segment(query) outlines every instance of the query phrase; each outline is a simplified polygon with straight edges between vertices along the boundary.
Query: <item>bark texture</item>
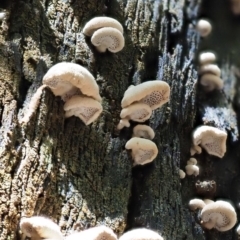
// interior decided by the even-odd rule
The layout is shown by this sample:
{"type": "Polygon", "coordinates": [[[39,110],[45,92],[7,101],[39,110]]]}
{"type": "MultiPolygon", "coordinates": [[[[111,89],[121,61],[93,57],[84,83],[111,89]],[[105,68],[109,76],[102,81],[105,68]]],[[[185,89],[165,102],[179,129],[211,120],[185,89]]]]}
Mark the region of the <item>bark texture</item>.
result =
{"type": "Polygon", "coordinates": [[[217,0],[202,4],[200,0],[80,0],[5,0],[0,3],[1,11],[6,11],[7,17],[1,20],[0,37],[0,202],[0,239],[20,239],[19,224],[20,218],[24,216],[41,215],[49,217],[59,224],[65,236],[77,229],[82,229],[101,224],[107,225],[120,235],[125,231],[137,227],[147,227],[158,231],[164,238],[173,240],[232,239],[236,237],[233,229],[224,234],[214,230],[205,231],[201,228],[198,215],[189,211],[187,203],[195,196],[230,199],[237,207],[240,196],[238,185],[240,175],[238,158],[240,153],[238,149],[239,90],[240,86],[232,70],[232,62],[227,57],[218,62],[223,72],[224,90],[206,95],[197,85],[198,73],[195,59],[198,53],[199,43],[201,51],[214,46],[214,37],[219,38],[218,32],[210,39],[201,41],[194,27],[199,16],[212,16],[208,9],[217,5],[217,0]],[[104,110],[99,119],[88,127],[75,117],[64,119],[63,102],[48,90],[44,90],[39,107],[28,125],[21,127],[17,121],[24,113],[33,94],[42,83],[42,78],[48,69],[54,64],[62,61],[75,62],[87,68],[94,76],[100,88],[104,110]],[[121,109],[121,100],[126,89],[130,85],[160,78],[171,85],[171,100],[160,109],[156,110],[148,123],[156,133],[154,140],[159,150],[158,156],[152,164],[132,168],[130,155],[124,147],[132,132],[132,128],[125,129],[119,133],[116,129],[121,109]],[[227,153],[222,160],[204,153],[197,157],[201,170],[199,177],[188,177],[183,180],[179,180],[179,168],[184,169],[186,162],[190,157],[191,133],[194,127],[203,123],[225,129],[228,133],[227,153]],[[110,16],[120,21],[124,27],[125,47],[122,51],[116,54],[107,53],[99,54],[83,34],[82,30],[87,21],[96,16],[110,16]],[[199,192],[198,186],[203,181],[209,181],[211,191],[199,192]]]}

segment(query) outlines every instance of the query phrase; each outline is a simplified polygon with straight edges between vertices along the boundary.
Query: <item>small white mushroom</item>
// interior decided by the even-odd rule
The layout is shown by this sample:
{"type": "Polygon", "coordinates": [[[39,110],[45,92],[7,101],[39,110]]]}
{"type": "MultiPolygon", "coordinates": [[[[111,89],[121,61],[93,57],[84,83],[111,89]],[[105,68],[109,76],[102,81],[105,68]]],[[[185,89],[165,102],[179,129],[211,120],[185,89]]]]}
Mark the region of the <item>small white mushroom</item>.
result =
{"type": "Polygon", "coordinates": [[[206,205],[206,204],[202,199],[198,199],[197,198],[190,200],[189,204],[189,208],[193,211],[197,210],[198,209],[203,209],[206,205]]]}
{"type": "Polygon", "coordinates": [[[152,128],[146,125],[140,124],[136,125],[133,129],[133,135],[131,136],[136,137],[138,137],[143,138],[150,139],[150,140],[154,138],[155,134],[152,128]]]}
{"type": "Polygon", "coordinates": [[[212,27],[209,21],[202,19],[198,21],[197,24],[197,29],[201,37],[205,37],[209,35],[212,29],[212,27]]]}
{"type": "Polygon", "coordinates": [[[203,148],[210,154],[222,158],[224,155],[226,151],[226,145],[227,133],[224,131],[214,127],[210,126],[200,126],[194,130],[192,135],[193,143],[196,146],[200,145],[203,148]]]}
{"type": "Polygon", "coordinates": [[[190,164],[192,165],[187,165],[185,166],[186,174],[188,175],[192,175],[196,176],[199,175],[199,167],[195,165],[190,164]]]}
{"type": "Polygon", "coordinates": [[[210,73],[219,77],[221,76],[221,71],[219,67],[215,64],[204,64],[206,65],[202,65],[199,70],[199,74],[204,75],[202,74],[210,73]]]}
{"type": "Polygon", "coordinates": [[[202,148],[199,146],[192,146],[190,150],[190,155],[192,156],[196,154],[200,154],[202,152],[202,148]]]}
{"type": "Polygon", "coordinates": [[[39,216],[33,216],[35,217],[26,218],[22,218],[20,222],[20,228],[24,235],[31,238],[32,239],[37,240],[49,238],[54,239],[59,239],[59,240],[63,239],[63,237],[60,230],[60,227],[51,220],[47,218],[39,216]]]}
{"type": "Polygon", "coordinates": [[[204,52],[200,54],[199,57],[199,62],[201,65],[210,64],[211,64],[216,61],[216,55],[214,53],[210,52],[204,52]]]}
{"type": "Polygon", "coordinates": [[[202,75],[200,79],[200,83],[203,87],[204,85],[204,89],[207,93],[208,92],[215,90],[215,89],[220,90],[223,88],[223,82],[221,78],[213,74],[207,73],[203,75],[202,75]]]}
{"type": "Polygon", "coordinates": [[[180,179],[181,179],[185,178],[186,174],[185,173],[182,169],[179,169],[179,173],[180,179]]]}
{"type": "Polygon", "coordinates": [[[119,239],[120,240],[163,240],[163,238],[156,232],[152,230],[144,228],[137,228],[139,229],[134,229],[127,232],[122,235],[119,239]]]}
{"type": "Polygon", "coordinates": [[[133,166],[138,165],[143,165],[152,162],[156,157],[158,153],[158,150],[156,144],[150,140],[136,137],[133,137],[126,143],[125,148],[132,151],[131,154],[134,161],[133,166]]]}
{"type": "Polygon", "coordinates": [[[232,205],[229,202],[220,200],[215,202],[207,204],[202,210],[201,212],[201,216],[202,222],[201,221],[202,226],[208,229],[216,228],[217,230],[222,232],[227,231],[233,228],[237,221],[237,216],[235,210],[232,205]]]}
{"type": "Polygon", "coordinates": [[[188,165],[196,165],[197,164],[197,160],[194,158],[190,158],[187,162],[188,165]]]}

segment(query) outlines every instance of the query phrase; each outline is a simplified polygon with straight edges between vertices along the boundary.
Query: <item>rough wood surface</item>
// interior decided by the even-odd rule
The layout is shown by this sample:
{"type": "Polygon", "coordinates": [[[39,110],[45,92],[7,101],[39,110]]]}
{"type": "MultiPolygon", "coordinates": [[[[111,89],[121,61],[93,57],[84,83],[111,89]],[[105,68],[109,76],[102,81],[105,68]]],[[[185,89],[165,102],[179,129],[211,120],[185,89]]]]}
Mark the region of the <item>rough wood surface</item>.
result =
{"type": "Polygon", "coordinates": [[[19,221],[22,216],[43,215],[49,217],[59,224],[64,236],[76,229],[82,229],[101,224],[109,225],[119,236],[123,231],[136,227],[146,227],[156,230],[166,239],[180,240],[225,239],[233,239],[235,235],[234,230],[219,234],[216,230],[206,231],[202,229],[197,215],[189,211],[188,203],[191,198],[198,196],[195,185],[197,181],[215,181],[217,190],[210,197],[230,199],[236,207],[240,198],[239,181],[239,163],[235,160],[239,156],[238,143],[238,124],[239,114],[234,114],[239,108],[239,82],[233,74],[231,61],[227,59],[219,62],[223,73],[224,91],[206,95],[197,85],[198,78],[196,60],[200,41],[200,49],[205,49],[212,45],[201,41],[194,27],[200,13],[204,16],[211,15],[203,10],[210,6],[203,4],[200,12],[201,1],[168,0],[125,0],[45,0],[9,1],[5,0],[0,3],[0,8],[7,12],[7,18],[0,20],[0,145],[0,240],[19,238],[19,221]],[[41,85],[43,76],[49,67],[60,61],[76,62],[89,69],[94,76],[100,88],[100,94],[103,98],[103,112],[98,120],[89,126],[85,126],[78,118],[64,119],[63,102],[48,90],[44,91],[39,108],[27,126],[21,127],[18,123],[36,89],[41,85]],[[132,167],[130,154],[125,150],[124,145],[131,135],[132,128],[118,132],[116,128],[121,110],[121,99],[128,86],[155,79],[167,81],[171,87],[171,100],[161,108],[155,111],[149,123],[156,133],[154,140],[159,150],[158,156],[154,162],[145,166],[132,167]],[[201,169],[200,176],[180,180],[178,170],[184,168],[190,156],[191,134],[194,127],[204,123],[219,127],[228,131],[228,152],[222,160],[203,153],[198,158],[201,169]],[[82,30],[87,21],[96,16],[108,16],[118,19],[123,25],[126,44],[124,50],[116,54],[107,53],[99,54],[92,46],[88,38],[83,35],[82,30]]]}

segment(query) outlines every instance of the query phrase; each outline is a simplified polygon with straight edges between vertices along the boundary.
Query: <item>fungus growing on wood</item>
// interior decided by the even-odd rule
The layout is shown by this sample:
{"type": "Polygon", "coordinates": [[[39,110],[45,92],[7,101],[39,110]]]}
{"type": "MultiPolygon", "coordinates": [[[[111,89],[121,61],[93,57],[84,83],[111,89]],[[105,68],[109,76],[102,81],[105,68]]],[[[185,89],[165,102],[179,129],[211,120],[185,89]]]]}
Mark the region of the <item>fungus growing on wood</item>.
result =
{"type": "Polygon", "coordinates": [[[235,210],[232,205],[229,202],[220,200],[215,202],[207,204],[202,210],[201,213],[201,217],[202,221],[201,222],[202,226],[208,229],[216,228],[217,230],[222,232],[227,231],[233,228],[237,221],[237,218],[235,210]]]}
{"type": "Polygon", "coordinates": [[[197,26],[196,26],[199,33],[201,37],[205,37],[209,35],[212,29],[212,27],[209,21],[202,19],[197,22],[197,26]]]}
{"type": "Polygon", "coordinates": [[[182,169],[179,169],[179,173],[180,179],[181,179],[185,178],[186,174],[185,173],[182,169]]]}
{"type": "Polygon", "coordinates": [[[192,175],[196,176],[199,175],[199,167],[195,165],[190,164],[192,165],[187,165],[185,166],[186,174],[188,175],[192,175]]]}
{"type": "Polygon", "coordinates": [[[109,228],[105,226],[96,226],[98,227],[93,227],[83,231],[82,232],[74,233],[66,237],[66,240],[80,240],[78,239],[87,240],[117,240],[117,237],[115,233],[109,228]]]}
{"type": "Polygon", "coordinates": [[[194,130],[192,135],[193,143],[196,146],[200,145],[203,148],[210,154],[218,157],[221,158],[223,157],[226,151],[226,145],[227,133],[217,128],[210,126],[201,126],[199,127],[198,127],[194,130]]]}
{"type": "Polygon", "coordinates": [[[163,238],[156,232],[152,230],[144,228],[137,228],[139,229],[134,229],[127,232],[122,235],[119,239],[120,240],[163,240],[163,238]]]}
{"type": "Polygon", "coordinates": [[[198,209],[203,209],[206,205],[206,204],[202,199],[198,199],[197,198],[190,200],[189,204],[189,208],[193,211],[197,210],[198,209]]]}
{"type": "Polygon", "coordinates": [[[190,158],[187,162],[188,165],[196,165],[197,164],[197,160],[194,158],[190,158]]]}
{"type": "Polygon", "coordinates": [[[95,31],[101,28],[107,27],[111,27],[116,29],[120,31],[123,35],[123,28],[121,24],[116,20],[112,18],[108,17],[96,17],[92,19],[84,26],[83,33],[87,36],[92,36],[95,31]]]}
{"type": "Polygon", "coordinates": [[[192,146],[190,150],[190,155],[192,156],[196,154],[200,154],[202,152],[202,148],[198,146],[192,146]]]}
{"type": "Polygon", "coordinates": [[[220,77],[221,75],[221,71],[219,67],[215,64],[204,64],[206,65],[202,65],[199,70],[199,74],[204,75],[202,74],[210,73],[216,76],[220,77]]]}
{"type": "Polygon", "coordinates": [[[140,124],[136,125],[133,129],[133,137],[138,137],[148,139],[153,139],[155,136],[155,134],[152,128],[147,125],[140,124]]]}
{"type": "Polygon", "coordinates": [[[129,127],[130,125],[129,120],[132,120],[138,122],[143,122],[147,120],[151,117],[152,111],[152,110],[147,104],[141,103],[134,103],[129,106],[121,110],[120,116],[122,119],[119,124],[117,128],[120,129],[121,129],[124,127],[129,127]]]}
{"type": "Polygon", "coordinates": [[[93,98],[76,95],[77,96],[74,96],[70,99],[64,104],[64,110],[66,111],[65,116],[67,118],[73,116],[79,117],[84,123],[86,125],[88,125],[97,119],[101,113],[103,109],[101,104],[93,98]]]}
{"type": "Polygon", "coordinates": [[[154,110],[160,107],[164,104],[169,101],[170,93],[170,87],[166,82],[158,80],[154,80],[152,81],[148,81],[135,86],[132,86],[125,91],[124,96],[121,103],[122,108],[125,108],[135,102],[139,102],[144,103],[150,106],[152,110],[154,110]]]}
{"type": "Polygon", "coordinates": [[[94,33],[91,38],[91,41],[92,43],[96,48],[99,52],[106,52],[106,50],[110,50],[109,51],[114,53],[118,52],[122,50],[125,44],[125,41],[123,36],[121,32],[111,27],[104,27],[94,32],[94,33]]]}
{"type": "Polygon", "coordinates": [[[200,79],[200,83],[204,88],[205,91],[209,92],[215,90],[215,89],[220,90],[223,88],[223,82],[221,78],[213,74],[207,73],[203,75],[202,75],[200,79]]]}
{"type": "Polygon", "coordinates": [[[24,236],[30,237],[31,239],[38,240],[46,238],[57,239],[61,240],[63,237],[60,230],[60,227],[51,220],[47,218],[39,216],[33,216],[35,217],[26,218],[22,218],[20,222],[20,228],[24,236]]]}
{"type": "Polygon", "coordinates": [[[134,161],[133,166],[138,165],[143,165],[152,162],[156,157],[158,153],[158,150],[156,144],[150,140],[136,137],[133,137],[126,143],[125,148],[132,151],[131,154],[134,161]]]}
{"type": "Polygon", "coordinates": [[[195,184],[196,189],[196,193],[199,195],[207,196],[209,197],[213,197],[215,195],[216,191],[216,182],[213,180],[207,181],[209,180],[202,181],[198,180],[195,184]]]}
{"type": "Polygon", "coordinates": [[[201,65],[210,64],[211,64],[216,61],[216,57],[214,53],[210,52],[204,52],[200,54],[199,57],[199,62],[201,65]]]}

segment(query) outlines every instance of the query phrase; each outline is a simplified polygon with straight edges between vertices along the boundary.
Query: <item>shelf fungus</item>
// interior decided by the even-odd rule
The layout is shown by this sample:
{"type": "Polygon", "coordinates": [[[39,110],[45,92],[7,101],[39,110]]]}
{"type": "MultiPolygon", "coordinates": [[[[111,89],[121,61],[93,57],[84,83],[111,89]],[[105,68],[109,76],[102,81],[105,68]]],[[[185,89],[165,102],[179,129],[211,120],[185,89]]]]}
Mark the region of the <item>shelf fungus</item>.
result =
{"type": "Polygon", "coordinates": [[[133,137],[138,137],[152,140],[155,136],[155,134],[152,128],[147,125],[141,124],[136,125],[133,129],[133,137]]]}
{"type": "Polygon", "coordinates": [[[202,200],[202,199],[195,198],[195,199],[190,200],[189,204],[189,208],[193,211],[200,210],[202,210],[207,204],[214,203],[214,201],[210,199],[206,199],[202,200]]]}
{"type": "Polygon", "coordinates": [[[32,115],[36,110],[39,104],[42,92],[44,88],[48,87],[52,91],[55,96],[60,96],[65,103],[74,96],[79,95],[85,95],[94,99],[99,102],[101,102],[101,97],[99,94],[99,88],[94,78],[90,72],[85,68],[75,63],[61,62],[51,67],[48,71],[43,78],[43,84],[36,92],[33,96],[29,104],[27,112],[24,116],[20,121],[21,125],[27,123],[30,119],[32,115]]]}
{"type": "Polygon", "coordinates": [[[154,81],[149,81],[142,83],[138,85],[129,87],[125,92],[121,104],[122,108],[125,108],[135,102],[138,102],[146,104],[151,107],[152,111],[160,107],[169,101],[170,93],[170,86],[166,82],[158,80],[152,80],[154,81]]]}
{"type": "Polygon", "coordinates": [[[224,155],[226,151],[226,145],[227,133],[224,131],[214,127],[210,126],[201,126],[196,128],[193,132],[192,137],[193,145],[196,146],[200,145],[203,148],[211,155],[218,156],[216,157],[222,158],[224,155]]]}
{"type": "Polygon", "coordinates": [[[234,208],[229,202],[220,200],[218,201],[207,204],[203,208],[201,212],[201,217],[202,221],[201,222],[202,226],[208,229],[216,228],[217,230],[222,232],[227,231],[233,228],[237,221],[237,216],[234,208]]]}
{"type": "Polygon", "coordinates": [[[205,91],[208,92],[212,91],[216,89],[217,90],[221,90],[223,87],[223,81],[220,77],[210,73],[207,73],[203,75],[200,78],[200,83],[204,88],[205,91]]]}
{"type": "Polygon", "coordinates": [[[199,175],[199,168],[197,165],[196,167],[197,161],[195,158],[191,158],[187,161],[187,165],[185,166],[186,174],[188,175],[192,175],[196,176],[199,175]]]}
{"type": "Polygon", "coordinates": [[[62,232],[61,234],[60,227],[51,220],[47,218],[39,216],[33,216],[35,217],[26,218],[22,218],[20,222],[20,228],[23,234],[23,239],[25,239],[25,237],[30,237],[30,238],[35,240],[46,239],[59,239],[59,240],[63,239],[62,232]]]}
{"type": "Polygon", "coordinates": [[[77,96],[74,96],[70,99],[64,104],[65,116],[67,118],[73,116],[79,117],[84,123],[85,125],[89,125],[90,124],[98,118],[101,113],[103,109],[101,104],[93,98],[76,95],[77,96]]]}
{"type": "Polygon", "coordinates": [[[96,17],[92,19],[84,26],[83,33],[87,36],[91,36],[91,41],[92,43],[96,48],[99,52],[106,52],[106,49],[107,50],[114,53],[118,52],[122,50],[125,44],[125,41],[123,35],[123,28],[121,24],[116,20],[112,18],[108,17],[96,17]]]}
{"type": "Polygon", "coordinates": [[[120,240],[153,240],[163,240],[163,238],[156,232],[152,230],[144,228],[138,228],[129,231],[123,234],[119,239],[120,240]]]}
{"type": "Polygon", "coordinates": [[[93,227],[86,230],[81,231],[83,232],[74,233],[66,237],[65,240],[77,240],[81,239],[96,240],[117,240],[117,237],[115,233],[109,227],[103,226],[96,226],[98,227],[93,227]]]}
{"type": "Polygon", "coordinates": [[[133,166],[140,165],[144,165],[153,161],[156,157],[158,153],[158,149],[155,143],[150,140],[136,137],[132,137],[126,144],[125,147],[127,150],[131,150],[131,154],[134,161],[133,166]]]}

